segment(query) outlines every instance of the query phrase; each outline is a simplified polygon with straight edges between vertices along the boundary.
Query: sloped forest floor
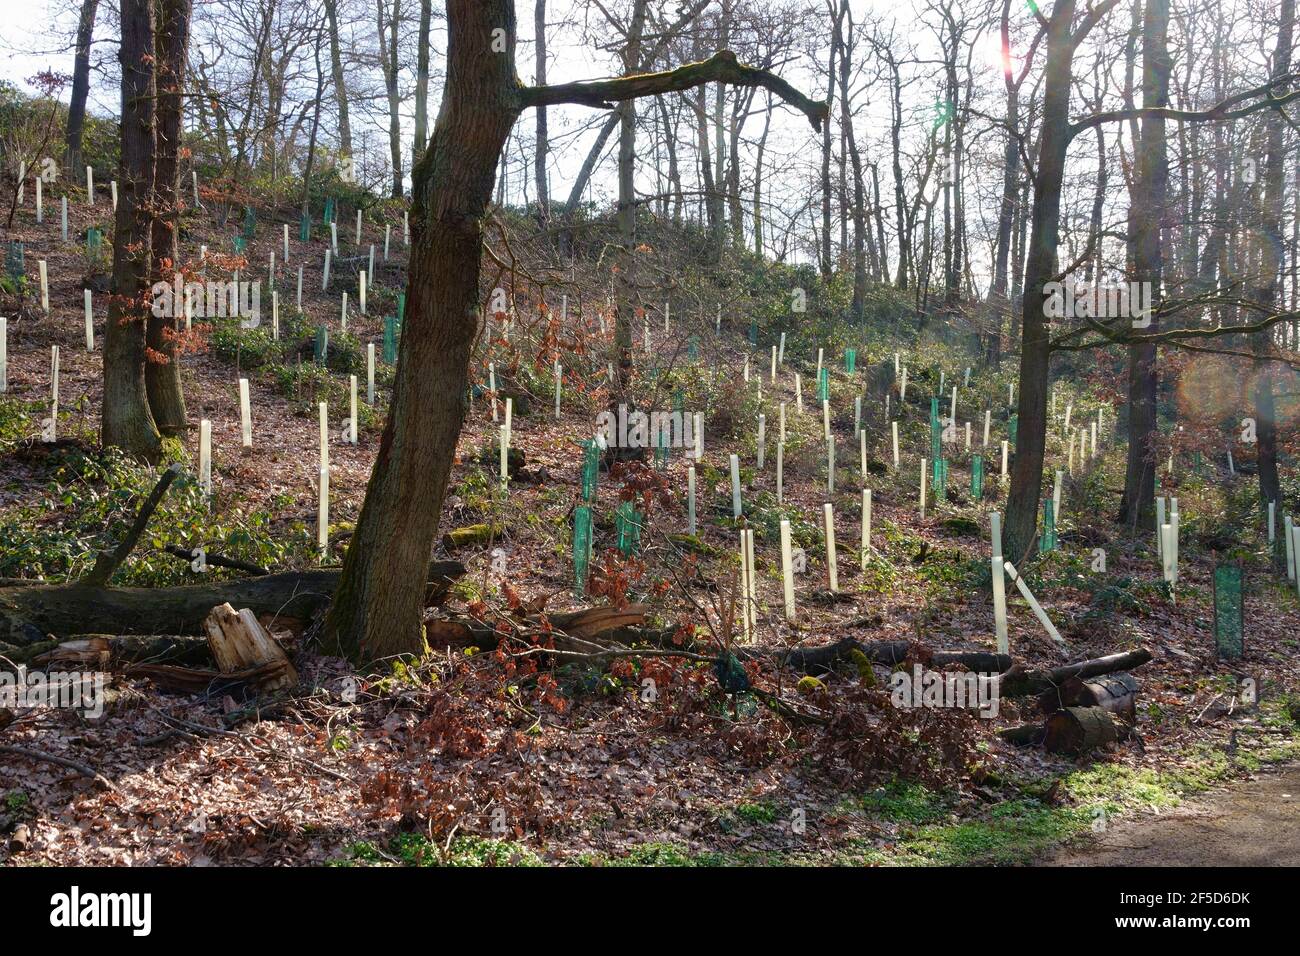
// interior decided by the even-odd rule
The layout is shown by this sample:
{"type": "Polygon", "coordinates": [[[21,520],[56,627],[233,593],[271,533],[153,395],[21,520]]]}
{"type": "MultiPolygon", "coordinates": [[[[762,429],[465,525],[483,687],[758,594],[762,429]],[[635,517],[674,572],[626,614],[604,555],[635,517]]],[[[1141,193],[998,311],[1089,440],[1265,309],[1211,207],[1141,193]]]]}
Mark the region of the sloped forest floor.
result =
{"type": "MultiPolygon", "coordinates": [[[[1065,406],[1083,423],[1106,409],[1098,457],[1074,467],[1064,484],[1059,547],[1023,571],[1065,641],[1059,647],[1010,588],[1010,653],[1022,666],[1042,668],[1143,647],[1155,658],[1140,669],[1136,733],[1079,761],[1009,744],[995,732],[1039,717],[1033,698],[1004,699],[991,720],[963,710],[901,710],[889,704],[889,667],[858,663],[811,681],[772,663],[746,665],[754,693],[726,694],[710,662],[662,655],[576,663],[471,646],[432,646],[426,658],[363,674],[314,648],[311,622],[283,622],[273,630],[294,658],[302,684],[281,696],[167,694],[145,680],[113,675],[108,710],[95,720],[68,710],[22,710],[0,736],[6,745],[72,762],[67,766],[0,749],[0,857],[6,865],[77,864],[599,865],[1028,863],[1119,825],[1145,829],[1194,794],[1246,780],[1300,756],[1300,603],[1268,551],[1252,478],[1184,448],[1164,490],[1180,497],[1183,535],[1176,603],[1163,583],[1152,540],[1137,541],[1112,521],[1124,474],[1113,379],[1089,367],[1057,383],[1049,465],[1066,471],[1065,406]],[[1212,569],[1224,558],[1244,564],[1245,656],[1230,662],[1215,659],[1212,569]]],[[[1003,509],[998,443],[1008,437],[1007,385],[1015,363],[973,372],[958,401],[980,452],[984,408],[994,413],[984,499],[972,501],[965,435],[950,444],[949,495],[918,515],[919,459],[929,453],[930,394],[946,394],[973,361],[954,345],[846,334],[826,352],[838,463],[834,494],[828,495],[814,341],[792,337],[778,377],[770,380],[769,343],[747,347],[744,320],[731,316],[718,337],[707,314],[647,318],[651,349],[635,329],[641,407],[705,412],[705,458],[698,466],[699,535],[684,539],[687,454],[599,474],[592,586],[575,595],[571,520],[581,489],[582,441],[607,399],[604,278],[554,274],[548,304],[485,335],[441,529],[484,523],[497,529],[489,541],[435,553],[467,564],[444,609],[492,623],[515,615],[634,600],[704,655],[734,637],[724,621],[739,561],[727,455],[741,456],[746,526],[756,531],[758,641],[776,648],[899,639],[932,650],[995,650],[989,579],[989,511],[1003,509]],[[512,446],[525,454],[524,472],[501,493],[484,349],[490,348],[502,393],[514,395],[512,446]],[[902,468],[894,470],[879,378],[899,349],[912,376],[902,414],[896,385],[890,394],[902,439],[902,468]],[[796,581],[798,625],[783,617],[779,524],[784,517],[808,564],[796,581]],[[639,546],[626,558],[615,547],[615,507],[633,500],[646,516],[639,546]],[[841,599],[826,598],[823,502],[834,503],[841,599]],[[874,490],[872,552],[860,560],[861,489],[874,490]],[[787,403],[783,503],[777,504],[775,466],[780,401],[787,403]],[[553,416],[552,343],[566,364],[561,418],[553,416]],[[861,475],[853,398],[862,395],[869,468],[861,475]],[[766,462],[756,467],[756,419],[766,414],[766,462]],[[845,372],[843,343],[858,348],[855,374],[845,372]],[[793,372],[801,372],[804,412],[797,411],[793,372]]],[[[189,476],[176,484],[116,584],[192,584],[199,576],[162,548],[200,547],[275,569],[315,566],[317,401],[330,402],[331,566],[340,561],[379,440],[392,369],[380,362],[376,408],[365,405],[365,343],[381,343],[403,277],[398,256],[378,270],[364,317],[357,313],[354,277],[320,292],[324,242],[294,240],[287,268],[279,263],[280,341],[271,340],[265,283],[260,329],[197,321],[182,363],[191,431],[170,454],[195,472],[199,418],[212,420],[215,489],[210,508],[189,476]],[[361,428],[356,446],[340,439],[349,373],[360,376],[361,428]],[[255,444],[241,450],[238,378],[250,378],[255,444]],[[325,370],[314,360],[314,329],[330,324],[325,370]],[[352,290],[347,335],[339,325],[339,294],[352,290]],[[301,262],[305,319],[292,307],[301,262]]],[[[104,296],[96,296],[96,352],[84,350],[82,277],[104,266],[23,209],[11,238],[25,239],[29,277],[41,257],[50,263],[51,311],[7,293],[9,386],[0,403],[0,578],[76,579],[122,533],[157,474],[96,448],[104,296]],[[61,346],[59,442],[41,443],[53,344],[61,346]]],[[[279,219],[261,222],[242,269],[263,279],[271,250],[281,260],[279,219]]],[[[208,217],[190,223],[186,252],[231,245],[208,217]]],[[[104,201],[90,215],[73,203],[73,236],[109,215],[104,201]]],[[[339,243],[353,256],[351,220],[343,217],[339,243]]],[[[383,229],[368,221],[365,244],[383,242],[383,229]]]]}

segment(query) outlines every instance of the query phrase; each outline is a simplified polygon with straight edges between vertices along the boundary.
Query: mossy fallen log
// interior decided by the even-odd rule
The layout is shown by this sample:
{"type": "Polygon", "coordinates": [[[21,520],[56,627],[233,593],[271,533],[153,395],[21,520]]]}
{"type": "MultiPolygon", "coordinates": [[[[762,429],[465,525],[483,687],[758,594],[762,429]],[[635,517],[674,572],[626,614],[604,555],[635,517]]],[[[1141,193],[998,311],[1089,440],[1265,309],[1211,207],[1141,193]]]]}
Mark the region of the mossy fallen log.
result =
{"type": "MultiPolygon", "coordinates": [[[[337,568],[286,572],[228,582],[161,588],[121,588],[81,584],[0,587],[0,643],[24,649],[51,636],[62,639],[92,631],[116,634],[201,634],[203,622],[214,606],[227,603],[252,610],[256,615],[269,615],[309,621],[330,602],[341,572],[337,568]]],[[[429,567],[427,601],[432,604],[466,569],[457,561],[433,562],[429,567]]]]}

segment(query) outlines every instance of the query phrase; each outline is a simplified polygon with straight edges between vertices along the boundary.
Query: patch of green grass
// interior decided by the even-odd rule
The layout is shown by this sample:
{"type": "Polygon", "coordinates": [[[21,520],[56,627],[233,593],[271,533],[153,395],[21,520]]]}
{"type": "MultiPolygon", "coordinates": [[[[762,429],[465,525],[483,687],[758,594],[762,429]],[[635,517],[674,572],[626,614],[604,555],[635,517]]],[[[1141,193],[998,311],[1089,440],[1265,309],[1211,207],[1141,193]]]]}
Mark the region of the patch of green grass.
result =
{"type": "Polygon", "coordinates": [[[405,833],[393,837],[381,849],[371,842],[361,842],[351,845],[344,860],[336,861],[336,865],[361,865],[427,867],[542,866],[542,861],[534,852],[515,842],[475,837],[462,837],[454,840],[445,856],[441,847],[419,834],[405,833]]]}
{"type": "Polygon", "coordinates": [[[636,847],[625,856],[606,860],[605,865],[612,866],[686,867],[699,865],[697,858],[684,849],[674,844],[657,842],[644,844],[636,847]]]}
{"type": "Polygon", "coordinates": [[[775,822],[779,814],[779,810],[775,804],[765,801],[759,802],[750,802],[739,804],[735,809],[735,816],[749,824],[771,824],[775,822]]]}
{"type": "Polygon", "coordinates": [[[1089,826],[1090,816],[1084,809],[1048,807],[1035,800],[1015,800],[998,804],[983,818],[946,826],[924,826],[896,845],[893,854],[871,849],[863,861],[889,865],[946,866],[1022,863],[1051,846],[1077,835],[1089,826]]]}
{"type": "Polygon", "coordinates": [[[946,815],[947,809],[941,796],[919,784],[899,781],[865,794],[858,801],[859,808],[872,816],[886,820],[919,824],[931,823],[946,815]]]}

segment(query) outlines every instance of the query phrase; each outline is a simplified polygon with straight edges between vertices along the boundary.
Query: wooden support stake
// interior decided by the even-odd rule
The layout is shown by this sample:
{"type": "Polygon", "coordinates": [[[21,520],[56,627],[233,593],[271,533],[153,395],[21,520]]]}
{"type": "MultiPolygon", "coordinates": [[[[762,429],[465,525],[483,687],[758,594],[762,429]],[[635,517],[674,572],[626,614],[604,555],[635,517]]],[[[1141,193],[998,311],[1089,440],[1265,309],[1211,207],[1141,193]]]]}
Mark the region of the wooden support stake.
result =
{"type": "Polygon", "coordinates": [[[1037,600],[1032,594],[1024,581],[1020,576],[1011,562],[1005,560],[1004,565],[1005,570],[1012,578],[1021,594],[1029,604],[1033,612],[1049,635],[1054,640],[1061,644],[1065,643],[1048,616],[1037,600]]]}

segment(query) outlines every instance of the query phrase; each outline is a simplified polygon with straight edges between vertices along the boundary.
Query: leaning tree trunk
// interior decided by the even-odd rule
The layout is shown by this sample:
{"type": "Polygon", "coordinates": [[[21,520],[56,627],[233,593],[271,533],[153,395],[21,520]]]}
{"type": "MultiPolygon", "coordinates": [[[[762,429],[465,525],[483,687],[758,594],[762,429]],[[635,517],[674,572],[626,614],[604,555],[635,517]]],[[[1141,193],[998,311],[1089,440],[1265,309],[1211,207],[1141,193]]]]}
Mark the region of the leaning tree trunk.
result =
{"type": "Polygon", "coordinates": [[[1059,235],[1060,199],[1069,142],[1068,115],[1074,40],[1069,31],[1075,8],[1074,0],[1059,0],[1050,19],[1042,119],[1030,239],[1024,286],[1018,406],[1018,430],[1007,511],[1005,551],[1016,562],[1028,553],[1035,539],[1045,448],[1047,399],[1050,356],[1050,333],[1045,286],[1055,272],[1059,235]]]}
{"type": "Polygon", "coordinates": [[[412,221],[414,234],[407,294],[409,317],[401,341],[390,413],[325,632],[325,642],[341,653],[369,660],[421,652],[421,576],[431,549],[465,411],[469,356],[480,324],[479,287],[483,220],[492,193],[495,170],[513,124],[523,107],[574,103],[605,108],[609,102],[689,89],[715,81],[766,86],[800,107],[817,129],[825,120],[825,110],[771,73],[742,66],[729,51],[670,72],[529,89],[519,85],[514,68],[514,6],[512,0],[448,0],[448,71],[443,102],[428,150],[415,170],[412,221]],[[498,47],[499,29],[505,32],[505,48],[498,47]]]}
{"type": "MultiPolygon", "coordinates": [[[[154,282],[171,282],[171,274],[180,270],[178,231],[180,218],[179,153],[182,130],[184,73],[189,36],[191,0],[161,0],[160,33],[157,44],[157,137],[152,238],[153,255],[152,274],[154,282]]],[[[181,380],[177,334],[179,327],[179,309],[174,307],[172,316],[161,317],[150,314],[147,326],[147,343],[150,354],[145,369],[146,387],[150,408],[160,432],[172,436],[184,435],[186,427],[186,407],[181,380]]]]}
{"type": "Polygon", "coordinates": [[[152,259],[151,210],[153,199],[155,135],[155,85],[154,0],[121,0],[121,154],[119,170],[119,199],[116,213],[111,288],[103,357],[104,390],[101,417],[102,444],[120,447],[132,455],[154,462],[161,457],[161,441],[149,404],[145,384],[147,296],[152,259]]]}
{"type": "Polygon", "coordinates": [[[346,79],[342,62],[337,0],[324,0],[324,8],[326,15],[330,40],[331,62],[338,116],[339,147],[341,156],[348,157],[353,156],[346,79]]]}
{"type": "Polygon", "coordinates": [[[513,54],[515,19],[511,0],[449,0],[447,74],[443,102],[427,149],[414,173],[413,233],[407,294],[407,318],[401,338],[391,409],[326,628],[326,641],[342,654],[371,660],[421,650],[422,578],[429,556],[465,410],[470,352],[480,322],[479,287],[483,222],[491,196],[499,157],[519,111],[513,54]],[[508,34],[507,53],[493,50],[494,29],[504,28],[508,34]]]}
{"type": "Polygon", "coordinates": [[[82,162],[82,142],[89,85],[90,53],[98,4],[99,0],[83,0],[77,32],[73,75],[66,133],[65,168],[68,176],[75,179],[80,173],[82,162]]]}

